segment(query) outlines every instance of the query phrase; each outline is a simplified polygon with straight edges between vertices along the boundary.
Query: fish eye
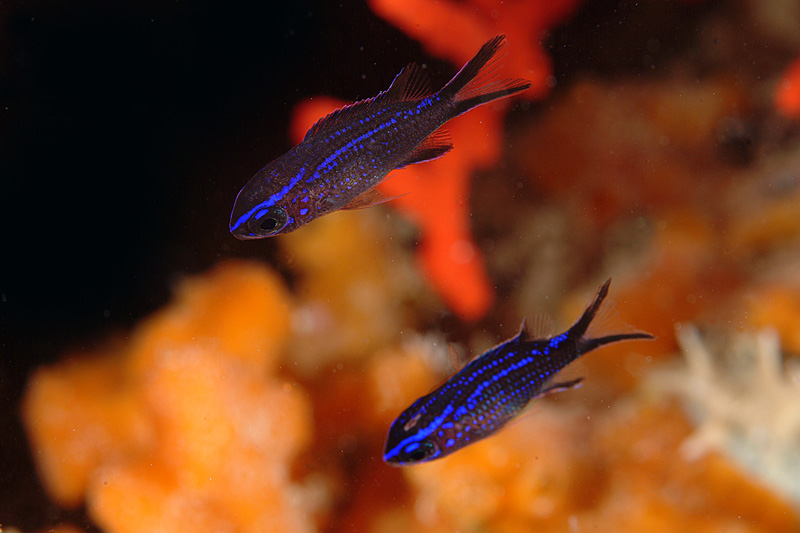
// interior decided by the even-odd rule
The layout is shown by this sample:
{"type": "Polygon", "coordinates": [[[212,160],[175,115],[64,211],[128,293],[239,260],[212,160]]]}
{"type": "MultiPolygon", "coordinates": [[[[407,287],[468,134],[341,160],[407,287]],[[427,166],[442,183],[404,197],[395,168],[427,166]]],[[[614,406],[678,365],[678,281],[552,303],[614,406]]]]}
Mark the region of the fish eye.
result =
{"type": "Polygon", "coordinates": [[[261,217],[253,220],[259,231],[266,235],[275,234],[284,228],[288,222],[288,216],[283,208],[273,206],[267,210],[265,214],[261,217]]]}
{"type": "Polygon", "coordinates": [[[435,451],[435,447],[433,443],[425,441],[421,442],[414,442],[407,445],[404,451],[410,461],[420,461],[434,455],[435,451]]]}
{"type": "Polygon", "coordinates": [[[417,461],[421,460],[425,458],[425,451],[420,448],[408,454],[409,458],[412,460],[417,461]]]}
{"type": "Polygon", "coordinates": [[[266,217],[261,221],[260,226],[261,229],[268,232],[273,231],[277,227],[279,223],[277,219],[273,217],[266,217]]]}

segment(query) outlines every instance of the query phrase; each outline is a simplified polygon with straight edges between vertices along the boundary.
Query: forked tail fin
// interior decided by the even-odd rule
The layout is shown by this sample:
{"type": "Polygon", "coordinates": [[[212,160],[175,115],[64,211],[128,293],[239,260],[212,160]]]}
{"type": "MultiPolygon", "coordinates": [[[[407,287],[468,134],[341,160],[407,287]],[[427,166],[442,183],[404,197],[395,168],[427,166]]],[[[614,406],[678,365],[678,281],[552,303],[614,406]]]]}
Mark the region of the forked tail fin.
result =
{"type": "Polygon", "coordinates": [[[453,99],[456,105],[456,112],[454,116],[465,112],[472,108],[493,100],[509,96],[528,89],[532,83],[528,80],[522,79],[514,79],[492,80],[496,64],[496,53],[507,43],[504,35],[498,35],[485,43],[474,57],[464,65],[461,69],[438,93],[443,97],[453,99]]]}
{"type": "Polygon", "coordinates": [[[638,339],[653,339],[654,336],[646,332],[636,330],[618,319],[611,303],[603,304],[608,292],[611,281],[609,278],[600,288],[594,300],[587,308],[579,319],[568,331],[568,335],[578,341],[578,353],[585,353],[606,344],[620,341],[638,339]]]}

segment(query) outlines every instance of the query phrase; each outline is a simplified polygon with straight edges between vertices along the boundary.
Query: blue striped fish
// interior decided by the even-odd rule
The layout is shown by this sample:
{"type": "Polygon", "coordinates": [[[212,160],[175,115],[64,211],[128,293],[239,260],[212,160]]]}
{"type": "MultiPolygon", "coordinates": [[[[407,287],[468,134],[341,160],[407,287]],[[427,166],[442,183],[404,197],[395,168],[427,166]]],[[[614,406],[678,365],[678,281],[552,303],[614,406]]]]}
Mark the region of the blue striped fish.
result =
{"type": "Polygon", "coordinates": [[[531,84],[526,79],[496,80],[491,77],[493,59],[505,43],[504,36],[496,36],[483,45],[476,55],[439,91],[431,92],[421,68],[412,62],[397,75],[389,88],[374,97],[348,105],[327,115],[310,128],[301,143],[263,168],[249,180],[239,193],[234,204],[229,227],[234,236],[240,239],[254,239],[279,235],[296,229],[319,217],[336,210],[362,208],[389,200],[374,188],[391,170],[440,157],[453,148],[449,136],[441,127],[447,121],[479,105],[526,90],[531,84]]]}
{"type": "Polygon", "coordinates": [[[576,358],[603,345],[620,341],[636,339],[652,339],[653,335],[638,331],[601,331],[609,326],[609,306],[601,308],[610,286],[610,278],[599,290],[595,298],[577,322],[565,332],[555,336],[534,338],[526,331],[525,320],[517,335],[477,357],[437,389],[416,401],[397,418],[390,427],[384,451],[384,460],[389,464],[399,466],[421,463],[444,457],[468,445],[490,436],[523,411],[535,400],[549,393],[566,390],[578,386],[582,378],[559,382],[555,380],[557,373],[576,358]]]}

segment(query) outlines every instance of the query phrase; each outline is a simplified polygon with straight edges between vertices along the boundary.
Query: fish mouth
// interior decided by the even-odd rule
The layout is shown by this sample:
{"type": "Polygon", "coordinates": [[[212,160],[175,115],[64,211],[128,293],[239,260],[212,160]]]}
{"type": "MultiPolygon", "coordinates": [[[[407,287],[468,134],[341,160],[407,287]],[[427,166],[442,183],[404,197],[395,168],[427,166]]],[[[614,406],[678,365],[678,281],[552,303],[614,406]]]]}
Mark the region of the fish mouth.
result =
{"type": "Polygon", "coordinates": [[[229,222],[229,231],[237,240],[252,240],[260,238],[260,236],[251,232],[248,228],[247,221],[243,215],[236,216],[236,210],[234,209],[229,222]]]}
{"type": "Polygon", "coordinates": [[[392,467],[402,467],[407,465],[407,463],[400,462],[395,457],[388,459],[384,456],[384,462],[388,465],[392,467]]]}

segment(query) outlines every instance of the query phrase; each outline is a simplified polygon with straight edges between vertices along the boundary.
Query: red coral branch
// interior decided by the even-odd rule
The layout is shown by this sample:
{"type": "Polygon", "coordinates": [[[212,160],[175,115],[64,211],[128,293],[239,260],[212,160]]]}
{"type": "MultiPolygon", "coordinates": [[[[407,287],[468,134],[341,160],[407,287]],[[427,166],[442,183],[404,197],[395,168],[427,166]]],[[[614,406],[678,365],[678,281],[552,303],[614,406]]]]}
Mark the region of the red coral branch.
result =
{"type": "Polygon", "coordinates": [[[796,118],[800,118],[800,57],[798,57],[789,67],[781,80],[776,87],[774,95],[774,103],[777,110],[787,116],[796,118]]]}

